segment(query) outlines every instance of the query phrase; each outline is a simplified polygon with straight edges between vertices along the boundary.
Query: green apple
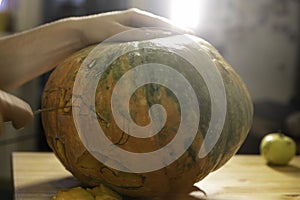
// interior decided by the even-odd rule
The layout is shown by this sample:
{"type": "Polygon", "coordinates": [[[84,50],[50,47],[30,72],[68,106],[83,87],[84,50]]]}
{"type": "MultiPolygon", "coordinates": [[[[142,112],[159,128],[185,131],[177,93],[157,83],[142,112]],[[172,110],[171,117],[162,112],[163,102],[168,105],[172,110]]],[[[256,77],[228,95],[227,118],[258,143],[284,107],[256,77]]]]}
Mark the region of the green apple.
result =
{"type": "Polygon", "coordinates": [[[261,155],[265,158],[268,164],[275,165],[287,165],[292,158],[296,155],[296,145],[295,141],[291,138],[281,133],[270,133],[263,137],[263,138],[260,145],[260,151],[261,155]]]}

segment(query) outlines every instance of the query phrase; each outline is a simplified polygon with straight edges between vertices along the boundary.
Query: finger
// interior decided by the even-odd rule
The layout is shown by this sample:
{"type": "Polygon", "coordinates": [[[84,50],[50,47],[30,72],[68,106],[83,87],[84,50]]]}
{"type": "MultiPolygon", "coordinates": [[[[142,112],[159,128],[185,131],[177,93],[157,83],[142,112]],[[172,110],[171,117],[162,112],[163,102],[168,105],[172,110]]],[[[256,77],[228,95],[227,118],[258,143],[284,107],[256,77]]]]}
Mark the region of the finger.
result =
{"type": "Polygon", "coordinates": [[[14,96],[3,91],[0,91],[0,110],[2,114],[3,120],[4,121],[12,121],[13,126],[17,129],[23,128],[27,123],[33,119],[33,113],[30,107],[27,103],[20,99],[14,96]]]}
{"type": "Polygon", "coordinates": [[[156,39],[171,36],[175,34],[177,34],[176,33],[165,30],[158,29],[152,28],[134,28],[122,25],[123,24],[119,24],[120,28],[117,30],[122,30],[118,32],[117,32],[104,41],[104,43],[109,42],[109,43],[114,42],[123,42],[138,41],[156,39]]]}
{"type": "Polygon", "coordinates": [[[153,14],[148,12],[137,9],[132,9],[125,11],[125,13],[126,17],[124,17],[120,19],[124,24],[125,25],[133,27],[155,27],[168,28],[181,33],[195,34],[192,30],[177,26],[170,20],[166,18],[159,16],[153,14]]]}

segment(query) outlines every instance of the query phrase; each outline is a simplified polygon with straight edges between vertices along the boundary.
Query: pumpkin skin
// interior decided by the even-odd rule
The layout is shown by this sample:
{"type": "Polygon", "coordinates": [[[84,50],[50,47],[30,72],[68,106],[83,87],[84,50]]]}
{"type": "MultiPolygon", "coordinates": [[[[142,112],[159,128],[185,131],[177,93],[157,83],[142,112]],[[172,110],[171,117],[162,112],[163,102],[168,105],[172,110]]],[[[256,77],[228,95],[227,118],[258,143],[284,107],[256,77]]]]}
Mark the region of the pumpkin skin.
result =
{"type": "MultiPolygon", "coordinates": [[[[123,195],[135,197],[145,197],[162,196],[176,192],[187,192],[195,183],[222,166],[236,153],[248,134],[252,123],[253,108],[250,96],[243,82],[237,74],[212,45],[202,39],[196,38],[199,46],[213,62],[222,76],[226,92],[227,108],[225,123],[218,141],[212,150],[203,159],[197,156],[208,128],[209,121],[211,116],[209,92],[202,77],[195,72],[185,70],[191,67],[189,63],[167,49],[145,50],[141,49],[124,54],[114,61],[99,81],[95,96],[95,106],[99,124],[109,139],[116,145],[124,150],[139,153],[153,151],[161,148],[172,140],[180,123],[180,106],[174,94],[164,87],[156,84],[149,84],[141,87],[134,93],[129,102],[131,115],[134,121],[141,126],[149,123],[148,109],[155,103],[163,105],[169,115],[162,131],[150,138],[143,139],[132,137],[119,129],[113,118],[111,110],[111,94],[116,83],[125,72],[143,63],[161,63],[175,68],[183,73],[190,82],[196,92],[197,98],[200,99],[199,108],[201,113],[198,131],[192,143],[185,153],[172,163],[161,169],[144,173],[132,173],[120,171],[109,167],[92,156],[82,143],[77,133],[72,114],[72,95],[74,83],[77,73],[83,61],[95,46],[85,48],[75,53],[59,64],[49,77],[42,96],[42,108],[60,108],[49,112],[42,112],[42,120],[48,144],[64,166],[68,170],[84,184],[88,186],[96,186],[102,183],[123,195]]],[[[118,51],[119,44],[108,44],[118,51]]]]}

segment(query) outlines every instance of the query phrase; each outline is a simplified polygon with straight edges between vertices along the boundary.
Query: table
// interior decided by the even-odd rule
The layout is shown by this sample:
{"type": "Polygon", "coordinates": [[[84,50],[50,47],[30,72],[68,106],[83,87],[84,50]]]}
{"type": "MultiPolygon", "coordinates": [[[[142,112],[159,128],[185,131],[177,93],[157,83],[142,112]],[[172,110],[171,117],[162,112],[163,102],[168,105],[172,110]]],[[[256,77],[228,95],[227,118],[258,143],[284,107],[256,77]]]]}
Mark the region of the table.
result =
{"type": "MultiPolygon", "coordinates": [[[[262,157],[255,155],[236,155],[224,166],[220,169],[208,175],[206,178],[195,185],[205,191],[207,196],[200,192],[193,192],[190,196],[178,199],[182,200],[190,199],[221,200],[280,200],[300,200],[300,156],[295,157],[288,166],[274,167],[266,165],[262,157]]],[[[40,153],[16,152],[12,154],[13,168],[13,177],[16,200],[50,200],[53,195],[59,190],[77,186],[81,184],[65,170],[53,153],[40,153]]]]}

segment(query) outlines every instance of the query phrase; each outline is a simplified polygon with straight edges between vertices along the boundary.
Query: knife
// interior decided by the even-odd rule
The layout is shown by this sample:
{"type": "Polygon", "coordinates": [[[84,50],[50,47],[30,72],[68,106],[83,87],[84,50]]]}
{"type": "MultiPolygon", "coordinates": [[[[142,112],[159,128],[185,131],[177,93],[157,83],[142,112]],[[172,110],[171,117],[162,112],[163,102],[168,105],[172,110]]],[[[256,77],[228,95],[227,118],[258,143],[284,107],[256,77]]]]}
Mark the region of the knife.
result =
{"type": "Polygon", "coordinates": [[[34,115],[37,115],[43,112],[55,111],[55,110],[67,108],[71,107],[73,106],[65,106],[61,107],[56,107],[46,108],[42,108],[38,109],[33,112],[34,115]]]}

